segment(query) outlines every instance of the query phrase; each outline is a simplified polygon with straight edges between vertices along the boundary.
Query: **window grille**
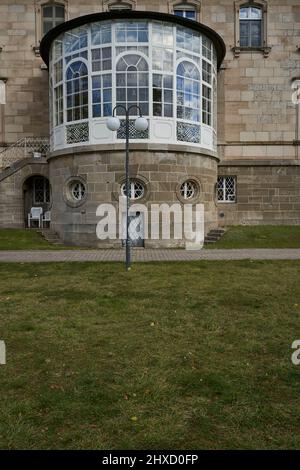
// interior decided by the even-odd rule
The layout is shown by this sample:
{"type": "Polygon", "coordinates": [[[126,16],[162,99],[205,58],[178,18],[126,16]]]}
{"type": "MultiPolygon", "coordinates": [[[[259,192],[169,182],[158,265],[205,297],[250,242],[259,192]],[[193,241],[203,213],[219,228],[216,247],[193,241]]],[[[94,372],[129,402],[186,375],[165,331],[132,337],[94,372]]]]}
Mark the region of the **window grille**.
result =
{"type": "Polygon", "coordinates": [[[73,124],[66,126],[66,136],[67,144],[71,144],[83,142],[87,142],[89,139],[89,129],[88,122],[84,122],[84,123],[73,124]]]}
{"type": "MultiPolygon", "coordinates": [[[[129,193],[131,201],[132,200],[140,199],[144,196],[145,192],[145,189],[144,184],[137,180],[131,180],[130,185],[129,193]]],[[[126,187],[126,183],[121,184],[121,192],[122,196],[126,196],[127,194],[126,187]]]]}
{"type": "Polygon", "coordinates": [[[218,201],[221,202],[235,202],[236,200],[236,178],[233,176],[220,176],[218,177],[217,186],[217,193],[218,201]]]}

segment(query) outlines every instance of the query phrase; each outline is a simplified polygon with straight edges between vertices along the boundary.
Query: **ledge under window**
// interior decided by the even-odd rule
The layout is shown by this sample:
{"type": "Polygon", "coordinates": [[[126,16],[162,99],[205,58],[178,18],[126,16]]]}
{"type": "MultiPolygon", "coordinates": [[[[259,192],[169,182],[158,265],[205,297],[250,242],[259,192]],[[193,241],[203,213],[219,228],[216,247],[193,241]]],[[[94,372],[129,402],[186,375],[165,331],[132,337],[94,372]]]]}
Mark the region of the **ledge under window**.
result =
{"type": "Polygon", "coordinates": [[[259,52],[263,53],[263,54],[266,59],[269,55],[271,51],[271,47],[270,46],[252,47],[242,47],[236,46],[231,48],[233,52],[235,57],[237,58],[239,57],[241,53],[259,52]]]}

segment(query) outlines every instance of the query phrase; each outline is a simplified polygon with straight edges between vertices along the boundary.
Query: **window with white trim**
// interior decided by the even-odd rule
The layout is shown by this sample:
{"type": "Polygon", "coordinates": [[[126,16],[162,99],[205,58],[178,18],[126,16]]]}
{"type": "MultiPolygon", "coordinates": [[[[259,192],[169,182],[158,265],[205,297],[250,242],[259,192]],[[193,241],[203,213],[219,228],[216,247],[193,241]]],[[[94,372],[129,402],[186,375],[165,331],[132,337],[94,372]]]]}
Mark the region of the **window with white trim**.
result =
{"type": "MultiPolygon", "coordinates": [[[[131,200],[135,200],[140,199],[144,196],[145,192],[145,188],[143,183],[137,180],[131,180],[130,183],[129,195],[131,200]]],[[[122,196],[126,196],[127,194],[126,187],[126,183],[121,184],[121,192],[122,196]]]]}
{"type": "Polygon", "coordinates": [[[75,61],[69,65],[66,71],[66,79],[67,101],[67,122],[80,120],[88,118],[88,71],[87,67],[85,63],[81,61],[75,61]]]}
{"type": "Polygon", "coordinates": [[[51,29],[65,21],[65,8],[63,5],[55,3],[49,3],[42,5],[41,9],[42,13],[42,35],[44,35],[50,31],[51,29]]]}
{"type": "Polygon", "coordinates": [[[178,64],[177,71],[177,118],[190,121],[200,122],[200,109],[201,105],[200,96],[200,73],[195,64],[187,61],[183,61],[178,64]]]}
{"type": "Polygon", "coordinates": [[[219,176],[217,182],[217,196],[218,202],[236,202],[236,177],[234,176],[219,176]]]}
{"type": "Polygon", "coordinates": [[[75,181],[72,181],[69,186],[70,188],[70,193],[73,199],[77,202],[82,201],[84,198],[86,194],[86,188],[84,184],[80,181],[75,181]]]}
{"type": "MultiPolygon", "coordinates": [[[[116,70],[116,81],[117,105],[122,105],[128,108],[129,106],[138,105],[140,108],[143,115],[148,117],[149,113],[149,89],[148,91],[149,80],[148,65],[146,60],[141,56],[137,54],[127,54],[120,58],[117,63],[116,70]]],[[[132,115],[138,115],[139,113],[137,109],[133,108],[130,113],[132,115]]],[[[124,115],[124,111],[120,108],[116,110],[118,115],[124,115]]]]}
{"type": "Polygon", "coordinates": [[[180,187],[180,193],[183,199],[187,199],[186,200],[195,198],[197,195],[199,188],[198,190],[198,186],[195,181],[191,180],[186,180],[188,181],[183,182],[180,187]]]}

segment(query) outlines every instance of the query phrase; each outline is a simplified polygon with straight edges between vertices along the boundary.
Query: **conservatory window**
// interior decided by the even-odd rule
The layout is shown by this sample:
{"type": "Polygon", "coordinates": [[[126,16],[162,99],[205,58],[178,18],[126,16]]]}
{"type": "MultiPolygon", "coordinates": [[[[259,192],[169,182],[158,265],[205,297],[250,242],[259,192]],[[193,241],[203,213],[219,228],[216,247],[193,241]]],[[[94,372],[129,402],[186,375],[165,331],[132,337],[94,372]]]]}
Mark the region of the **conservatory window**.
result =
{"type": "MultiPolygon", "coordinates": [[[[138,54],[128,54],[119,59],[116,68],[116,83],[117,105],[122,105],[126,107],[136,105],[140,106],[142,114],[146,116],[149,115],[149,97],[148,86],[149,82],[148,73],[148,65],[146,60],[138,54]]],[[[131,115],[135,115],[139,114],[137,109],[131,109],[131,115]]],[[[124,111],[119,108],[117,110],[117,114],[124,115],[124,111]]]]}
{"type": "Polygon", "coordinates": [[[111,37],[111,24],[107,23],[93,23],[91,26],[91,33],[92,45],[98,45],[107,44],[112,42],[111,37]]]}
{"type": "Polygon", "coordinates": [[[55,114],[55,124],[56,126],[62,124],[64,119],[63,118],[63,85],[61,84],[54,89],[55,114]]]}
{"type": "Polygon", "coordinates": [[[137,42],[148,43],[148,22],[131,22],[127,21],[125,22],[120,22],[116,24],[116,41],[123,43],[135,43],[137,42]]]}
{"type": "Polygon", "coordinates": [[[87,66],[81,61],[77,61],[70,64],[66,72],[67,105],[67,121],[73,121],[80,120],[88,118],[88,73],[87,66]]]}
{"type": "Polygon", "coordinates": [[[181,27],[177,27],[176,38],[177,47],[197,54],[200,54],[201,50],[201,39],[199,33],[193,31],[187,28],[181,27]]]}
{"type": "Polygon", "coordinates": [[[86,27],[82,27],[80,28],[74,29],[65,33],[65,53],[68,54],[81,49],[87,47],[87,29],[86,27]]]}
{"type": "Polygon", "coordinates": [[[111,74],[105,74],[92,77],[92,85],[93,93],[92,91],[93,103],[93,117],[110,116],[112,115],[112,78],[111,74]]]}
{"type": "Polygon", "coordinates": [[[173,79],[172,75],[162,74],[153,74],[153,115],[156,116],[173,117],[173,79]]]}
{"type": "Polygon", "coordinates": [[[203,84],[202,87],[202,120],[204,124],[211,126],[212,124],[212,89],[207,86],[203,84]]]}
{"type": "Polygon", "coordinates": [[[49,4],[42,5],[42,34],[44,35],[50,31],[51,29],[65,21],[65,9],[63,5],[57,4],[53,4],[47,3],[49,4]]]}
{"type": "Polygon", "coordinates": [[[111,47],[102,47],[104,48],[94,49],[92,51],[92,70],[93,72],[100,71],[104,71],[111,70],[112,66],[111,51],[111,47]]]}
{"type": "Polygon", "coordinates": [[[177,66],[177,118],[196,122],[200,122],[200,74],[198,68],[192,62],[184,61],[177,66]]]}
{"type": "Polygon", "coordinates": [[[262,46],[262,8],[255,6],[242,6],[240,9],[240,16],[239,14],[240,22],[240,47],[258,47],[262,46]]]}

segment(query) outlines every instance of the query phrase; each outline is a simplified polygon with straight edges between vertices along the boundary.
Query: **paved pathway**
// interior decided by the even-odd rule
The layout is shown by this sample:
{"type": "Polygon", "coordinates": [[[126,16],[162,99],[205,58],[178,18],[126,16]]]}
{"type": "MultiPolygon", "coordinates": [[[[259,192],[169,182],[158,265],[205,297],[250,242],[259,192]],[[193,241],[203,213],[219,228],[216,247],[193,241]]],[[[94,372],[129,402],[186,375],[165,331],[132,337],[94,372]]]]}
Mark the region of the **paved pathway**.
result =
{"type": "MultiPolygon", "coordinates": [[[[245,259],[260,260],[300,260],[300,249],[227,249],[229,250],[220,249],[193,251],[189,251],[182,249],[159,249],[155,250],[151,249],[139,249],[133,251],[133,261],[145,262],[152,261],[180,261],[213,260],[241,260],[245,259]]],[[[75,250],[43,251],[36,250],[34,251],[0,251],[0,262],[59,262],[61,261],[78,262],[91,261],[89,262],[106,261],[124,261],[125,255],[125,250],[75,250]]]]}

